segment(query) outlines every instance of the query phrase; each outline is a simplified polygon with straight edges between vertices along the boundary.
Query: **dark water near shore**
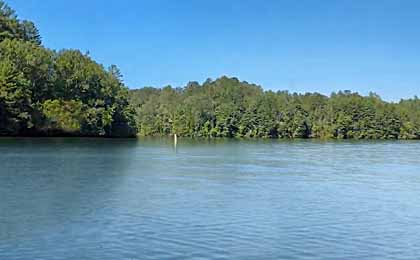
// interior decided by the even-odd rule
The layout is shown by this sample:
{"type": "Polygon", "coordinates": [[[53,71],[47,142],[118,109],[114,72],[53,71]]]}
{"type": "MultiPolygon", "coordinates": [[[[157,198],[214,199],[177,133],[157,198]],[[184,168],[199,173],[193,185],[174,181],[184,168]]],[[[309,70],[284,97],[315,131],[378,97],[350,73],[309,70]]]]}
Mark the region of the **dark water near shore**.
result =
{"type": "Polygon", "coordinates": [[[67,259],[135,260],[146,259],[420,259],[420,142],[397,142],[245,141],[202,141],[180,140],[176,152],[169,139],[110,140],[98,139],[13,139],[0,139],[0,260],[29,259],[55,260],[67,259]]]}

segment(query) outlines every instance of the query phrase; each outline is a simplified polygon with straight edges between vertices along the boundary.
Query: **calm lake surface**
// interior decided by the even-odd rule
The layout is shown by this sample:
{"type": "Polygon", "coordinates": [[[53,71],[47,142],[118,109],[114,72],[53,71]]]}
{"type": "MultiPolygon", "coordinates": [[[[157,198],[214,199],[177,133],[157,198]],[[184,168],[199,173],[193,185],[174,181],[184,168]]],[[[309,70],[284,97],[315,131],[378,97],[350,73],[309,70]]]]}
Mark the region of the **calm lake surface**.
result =
{"type": "Polygon", "coordinates": [[[176,151],[169,139],[114,140],[96,139],[17,139],[0,139],[0,260],[99,259],[103,260],[188,259],[420,259],[420,142],[332,142],[310,141],[196,141],[180,139],[176,151]]]}

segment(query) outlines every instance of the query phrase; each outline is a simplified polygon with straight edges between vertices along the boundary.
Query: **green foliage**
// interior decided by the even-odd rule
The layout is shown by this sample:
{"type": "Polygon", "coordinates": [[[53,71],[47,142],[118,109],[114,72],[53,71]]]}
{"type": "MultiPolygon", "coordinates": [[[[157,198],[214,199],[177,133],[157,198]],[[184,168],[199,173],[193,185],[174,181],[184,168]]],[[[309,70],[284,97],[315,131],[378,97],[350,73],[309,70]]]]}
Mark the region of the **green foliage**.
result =
{"type": "Polygon", "coordinates": [[[0,43],[0,60],[11,62],[16,70],[22,73],[25,79],[30,83],[31,97],[33,100],[42,101],[53,97],[54,87],[53,83],[54,77],[54,54],[53,52],[31,42],[13,39],[11,40],[7,39],[0,43]]]}
{"type": "Polygon", "coordinates": [[[19,28],[22,39],[22,40],[31,42],[35,44],[40,45],[42,44],[41,37],[38,30],[33,22],[25,20],[24,20],[22,21],[21,22],[19,28]]]}
{"type": "Polygon", "coordinates": [[[19,32],[19,23],[15,14],[15,11],[10,8],[4,1],[0,0],[0,41],[2,41],[5,39],[15,38],[19,38],[20,37],[19,32]]]}
{"type": "Polygon", "coordinates": [[[236,78],[222,77],[216,80],[207,79],[203,84],[191,81],[185,88],[173,88],[168,86],[161,89],[149,87],[129,92],[122,82],[121,72],[114,64],[107,69],[78,50],[64,50],[57,52],[44,48],[41,44],[41,38],[36,27],[32,22],[18,19],[13,9],[0,0],[0,135],[40,135],[73,134],[85,136],[97,136],[122,137],[139,135],[167,135],[176,134],[180,136],[199,137],[297,138],[376,139],[420,139],[420,102],[417,97],[397,103],[386,103],[373,93],[366,97],[349,91],[334,93],[329,97],[317,93],[293,94],[283,91],[276,92],[264,91],[260,86],[240,81],[236,78]]]}
{"type": "Polygon", "coordinates": [[[30,86],[29,88],[30,83],[25,78],[22,72],[19,72],[14,66],[12,62],[5,60],[0,60],[0,134],[11,134],[22,131],[23,129],[32,128],[33,126],[31,115],[32,109],[30,97],[31,95],[30,86]]]}
{"type": "Polygon", "coordinates": [[[176,134],[180,136],[199,137],[238,137],[261,138],[324,138],[347,139],[420,139],[420,102],[417,98],[410,100],[404,100],[397,104],[384,102],[380,97],[373,93],[366,97],[347,91],[334,93],[329,97],[317,93],[293,94],[282,91],[276,92],[264,91],[258,86],[232,78],[223,77],[214,81],[208,80],[201,85],[195,82],[189,83],[185,88],[179,89],[168,87],[160,89],[150,87],[131,91],[130,99],[136,110],[138,125],[141,135],[167,135],[176,134]]]}
{"type": "Polygon", "coordinates": [[[77,101],[73,100],[67,101],[55,99],[56,100],[46,100],[42,105],[42,111],[45,116],[47,120],[47,124],[48,128],[55,129],[59,129],[65,132],[74,133],[80,133],[81,129],[81,123],[83,120],[83,104],[81,101],[77,101]]]}
{"type": "Polygon", "coordinates": [[[31,22],[26,20],[20,21],[17,17],[14,10],[9,7],[4,1],[0,0],[0,42],[6,39],[17,39],[27,41],[40,45],[41,43],[41,38],[38,30],[35,25],[31,22]]]}
{"type": "Polygon", "coordinates": [[[41,40],[38,30],[31,21],[19,21],[13,10],[0,0],[0,135],[50,135],[71,133],[81,135],[119,137],[136,135],[135,111],[128,102],[128,91],[121,81],[121,74],[115,64],[107,70],[88,56],[76,50],[64,50],[57,53],[41,46],[41,40]]]}

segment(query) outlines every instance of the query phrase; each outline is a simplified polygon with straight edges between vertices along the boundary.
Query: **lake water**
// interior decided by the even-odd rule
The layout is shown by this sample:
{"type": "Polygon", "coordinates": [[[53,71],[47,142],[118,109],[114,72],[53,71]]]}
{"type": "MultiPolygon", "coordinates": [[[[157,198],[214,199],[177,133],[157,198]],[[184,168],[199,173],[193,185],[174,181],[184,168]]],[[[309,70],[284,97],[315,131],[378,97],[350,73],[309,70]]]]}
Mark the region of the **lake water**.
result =
{"type": "Polygon", "coordinates": [[[0,260],[34,260],[89,259],[112,260],[176,259],[420,259],[420,142],[332,142],[310,141],[196,141],[180,139],[176,151],[169,139],[114,140],[97,139],[0,139],[0,260]]]}

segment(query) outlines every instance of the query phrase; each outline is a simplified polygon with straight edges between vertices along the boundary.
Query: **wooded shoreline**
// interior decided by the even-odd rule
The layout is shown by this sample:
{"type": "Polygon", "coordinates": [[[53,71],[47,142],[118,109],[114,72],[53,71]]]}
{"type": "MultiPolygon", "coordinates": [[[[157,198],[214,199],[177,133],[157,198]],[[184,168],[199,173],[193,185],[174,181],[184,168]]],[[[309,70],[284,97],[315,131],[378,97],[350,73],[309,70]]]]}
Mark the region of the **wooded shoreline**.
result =
{"type": "Polygon", "coordinates": [[[291,138],[350,139],[420,139],[420,101],[417,97],[395,103],[383,101],[377,94],[373,93],[368,96],[364,96],[348,91],[339,91],[328,96],[317,93],[309,93],[301,94],[284,91],[266,91],[260,86],[243,81],[236,78],[222,77],[216,80],[209,79],[202,84],[191,82],[184,88],[173,88],[169,86],[162,88],[144,88],[130,91],[130,102],[136,110],[137,127],[140,135],[148,136],[161,135],[165,136],[175,134],[182,137],[237,138],[291,138]]]}
{"type": "Polygon", "coordinates": [[[15,13],[4,1],[0,0],[0,136],[44,136],[107,137],[168,136],[176,134],[181,137],[226,138],[265,138],[282,139],[309,138],[332,139],[420,139],[420,100],[416,97],[395,103],[387,102],[374,93],[364,96],[347,90],[334,93],[328,96],[317,93],[308,93],[304,94],[265,90],[261,86],[242,81],[236,78],[223,76],[215,80],[209,79],[201,84],[193,81],[181,88],[175,88],[168,86],[162,88],[150,87],[131,90],[123,83],[121,73],[117,66],[112,65],[107,68],[93,60],[88,53],[83,53],[78,50],[65,50],[55,51],[44,47],[37,28],[31,21],[19,19],[15,13]]]}

